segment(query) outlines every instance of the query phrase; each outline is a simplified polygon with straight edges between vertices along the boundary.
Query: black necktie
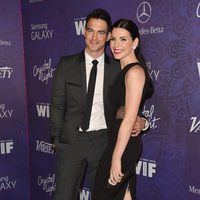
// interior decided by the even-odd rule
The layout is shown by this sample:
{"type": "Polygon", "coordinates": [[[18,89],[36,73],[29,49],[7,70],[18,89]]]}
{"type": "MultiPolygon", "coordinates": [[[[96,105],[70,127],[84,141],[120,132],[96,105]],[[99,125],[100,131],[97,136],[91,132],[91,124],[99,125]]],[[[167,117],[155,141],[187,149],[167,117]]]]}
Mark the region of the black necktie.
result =
{"type": "Polygon", "coordinates": [[[96,81],[97,67],[98,62],[97,60],[93,60],[93,62],[92,60],[93,66],[91,70],[90,75],[88,86],[88,90],[86,98],[86,104],[85,111],[81,125],[81,129],[84,131],[86,131],[89,127],[90,118],[91,114],[92,107],[94,94],[95,85],[96,81]]]}

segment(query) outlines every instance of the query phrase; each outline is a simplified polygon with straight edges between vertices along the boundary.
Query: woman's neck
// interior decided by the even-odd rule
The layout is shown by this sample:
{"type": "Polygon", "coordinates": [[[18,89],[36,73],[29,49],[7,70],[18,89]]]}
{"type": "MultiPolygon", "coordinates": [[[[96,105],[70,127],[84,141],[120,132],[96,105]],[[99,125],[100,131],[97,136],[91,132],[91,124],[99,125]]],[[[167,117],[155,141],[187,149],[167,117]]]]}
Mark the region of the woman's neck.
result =
{"type": "Polygon", "coordinates": [[[138,60],[135,55],[131,55],[133,56],[128,56],[122,59],[120,59],[120,64],[122,69],[127,65],[131,63],[139,62],[138,61],[138,60]]]}

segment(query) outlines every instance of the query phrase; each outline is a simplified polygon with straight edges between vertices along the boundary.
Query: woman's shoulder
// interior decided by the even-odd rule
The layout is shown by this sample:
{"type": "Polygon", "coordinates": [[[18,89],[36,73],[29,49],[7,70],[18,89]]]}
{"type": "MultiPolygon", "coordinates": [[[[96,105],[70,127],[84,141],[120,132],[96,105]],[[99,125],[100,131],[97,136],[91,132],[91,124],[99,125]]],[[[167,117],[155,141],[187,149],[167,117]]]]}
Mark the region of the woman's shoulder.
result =
{"type": "Polygon", "coordinates": [[[145,73],[143,67],[138,63],[136,64],[135,64],[131,67],[130,67],[126,73],[127,76],[141,76],[145,75],[145,73]]]}

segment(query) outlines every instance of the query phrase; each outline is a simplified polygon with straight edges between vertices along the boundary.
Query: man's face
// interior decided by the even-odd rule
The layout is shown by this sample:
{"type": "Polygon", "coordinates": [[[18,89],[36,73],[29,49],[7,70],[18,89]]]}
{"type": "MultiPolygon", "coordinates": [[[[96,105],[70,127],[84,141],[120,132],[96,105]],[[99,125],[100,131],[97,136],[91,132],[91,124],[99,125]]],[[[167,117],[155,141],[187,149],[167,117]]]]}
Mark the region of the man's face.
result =
{"type": "Polygon", "coordinates": [[[84,35],[85,37],[86,49],[87,53],[93,57],[99,57],[104,51],[106,41],[109,39],[108,34],[108,29],[107,24],[104,20],[92,18],[88,21],[85,31],[84,35]]]}

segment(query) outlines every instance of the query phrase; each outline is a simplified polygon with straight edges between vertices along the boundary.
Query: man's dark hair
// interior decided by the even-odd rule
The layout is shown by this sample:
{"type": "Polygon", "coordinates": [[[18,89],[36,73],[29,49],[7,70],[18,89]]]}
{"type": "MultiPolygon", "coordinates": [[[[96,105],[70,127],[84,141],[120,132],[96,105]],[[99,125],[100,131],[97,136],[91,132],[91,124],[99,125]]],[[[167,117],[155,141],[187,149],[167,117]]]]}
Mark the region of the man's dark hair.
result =
{"type": "Polygon", "coordinates": [[[111,18],[109,14],[106,10],[99,8],[97,9],[96,9],[89,13],[86,19],[86,29],[87,27],[88,21],[93,18],[96,19],[100,19],[106,22],[108,27],[108,32],[112,31],[111,30],[112,22],[111,23],[111,18]]]}

